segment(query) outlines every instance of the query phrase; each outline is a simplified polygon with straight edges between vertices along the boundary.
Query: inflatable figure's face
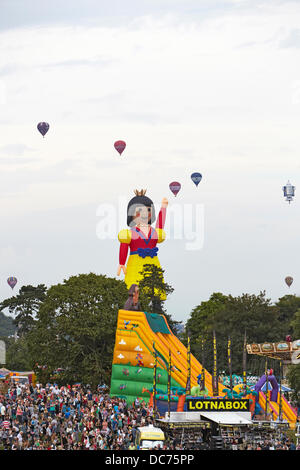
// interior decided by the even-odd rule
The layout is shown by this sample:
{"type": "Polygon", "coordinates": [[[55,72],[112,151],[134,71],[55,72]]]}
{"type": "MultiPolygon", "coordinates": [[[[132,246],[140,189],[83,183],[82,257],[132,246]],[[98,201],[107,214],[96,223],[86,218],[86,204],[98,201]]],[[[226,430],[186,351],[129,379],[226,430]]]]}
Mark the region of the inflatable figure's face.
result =
{"type": "Polygon", "coordinates": [[[146,206],[142,204],[136,204],[130,207],[130,214],[128,215],[131,215],[133,219],[132,221],[134,226],[142,225],[146,225],[151,224],[152,216],[152,208],[146,206]]]}
{"type": "Polygon", "coordinates": [[[147,224],[151,223],[151,209],[152,208],[141,205],[140,206],[136,208],[136,212],[135,219],[137,226],[140,222],[140,224],[147,224]]]}
{"type": "Polygon", "coordinates": [[[144,195],[138,195],[131,199],[128,205],[127,212],[127,225],[130,227],[141,225],[151,225],[155,220],[155,209],[152,200],[143,194],[144,195]]]}

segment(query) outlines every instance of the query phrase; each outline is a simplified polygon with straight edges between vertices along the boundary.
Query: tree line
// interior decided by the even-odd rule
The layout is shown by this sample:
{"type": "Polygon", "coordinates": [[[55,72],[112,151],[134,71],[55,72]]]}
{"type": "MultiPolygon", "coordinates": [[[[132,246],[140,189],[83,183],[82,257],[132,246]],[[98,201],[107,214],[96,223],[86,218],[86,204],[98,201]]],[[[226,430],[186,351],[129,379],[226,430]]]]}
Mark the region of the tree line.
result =
{"type": "MultiPolygon", "coordinates": [[[[12,370],[35,370],[41,382],[55,380],[64,383],[89,383],[92,387],[102,382],[109,384],[118,312],[124,305],[128,297],[128,291],[125,282],[102,275],[92,273],[73,276],[59,284],[47,288],[44,284],[23,286],[19,290],[18,294],[3,301],[0,305],[0,339],[5,340],[7,352],[6,367],[12,370]],[[7,310],[9,315],[3,313],[7,310]]],[[[173,332],[186,344],[189,335],[192,353],[211,372],[213,364],[212,335],[214,330],[217,340],[218,369],[228,374],[227,355],[227,340],[231,337],[232,353],[232,369],[235,374],[242,374],[242,357],[245,332],[248,343],[276,342],[284,340],[287,335],[291,335],[293,339],[300,339],[300,297],[293,295],[286,295],[273,304],[263,291],[257,295],[243,294],[237,297],[214,292],[209,299],[201,302],[193,309],[184,325],[174,320],[165,307],[165,300],[161,300],[160,293],[162,289],[169,296],[174,289],[163,280],[163,271],[155,266],[146,264],[143,273],[143,277],[140,283],[140,302],[142,310],[151,313],[161,313],[165,315],[173,332]]],[[[260,376],[264,371],[264,359],[257,356],[247,355],[247,373],[260,376]]],[[[300,393],[300,366],[294,365],[289,368],[288,377],[296,395],[300,393]]],[[[279,362],[274,360],[270,365],[276,373],[279,362]]]]}

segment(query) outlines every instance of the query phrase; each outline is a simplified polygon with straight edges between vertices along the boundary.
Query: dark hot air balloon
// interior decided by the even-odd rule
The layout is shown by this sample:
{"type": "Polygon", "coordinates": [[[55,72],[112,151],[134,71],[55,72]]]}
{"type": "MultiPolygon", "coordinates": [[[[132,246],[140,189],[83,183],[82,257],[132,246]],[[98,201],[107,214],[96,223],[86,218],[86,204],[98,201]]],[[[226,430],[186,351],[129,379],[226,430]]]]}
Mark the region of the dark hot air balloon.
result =
{"type": "Polygon", "coordinates": [[[9,277],[7,280],[7,282],[12,289],[14,288],[17,283],[17,279],[14,277],[9,277]]]}
{"type": "Polygon", "coordinates": [[[126,144],[124,141],[120,140],[119,140],[114,143],[114,146],[116,150],[117,150],[120,155],[121,155],[124,150],[125,150],[126,144]]]}
{"type": "Polygon", "coordinates": [[[181,188],[181,184],[178,182],[173,182],[169,184],[169,187],[172,193],[173,193],[176,197],[181,188]]]}
{"type": "Polygon", "coordinates": [[[293,278],[291,276],[287,276],[285,279],[285,281],[288,286],[289,288],[293,282],[293,278]]]}
{"type": "Polygon", "coordinates": [[[286,185],[283,188],[284,196],[289,203],[289,205],[292,200],[293,202],[293,198],[295,195],[295,186],[291,185],[290,181],[288,181],[286,185]]]}
{"type": "Polygon", "coordinates": [[[49,125],[47,122],[40,122],[39,124],[38,122],[37,128],[44,138],[45,135],[48,131],[50,126],[49,125]]]}
{"type": "Polygon", "coordinates": [[[198,185],[202,179],[202,177],[201,173],[197,172],[195,172],[191,174],[191,178],[193,182],[194,182],[197,187],[198,185]]]}

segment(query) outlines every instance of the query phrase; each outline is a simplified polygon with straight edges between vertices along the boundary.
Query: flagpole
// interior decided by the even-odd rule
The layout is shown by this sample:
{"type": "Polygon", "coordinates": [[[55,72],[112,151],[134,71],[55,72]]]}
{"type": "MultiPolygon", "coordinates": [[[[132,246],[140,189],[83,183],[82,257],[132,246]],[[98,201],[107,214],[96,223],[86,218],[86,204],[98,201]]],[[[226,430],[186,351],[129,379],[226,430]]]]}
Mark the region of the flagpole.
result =
{"type": "Polygon", "coordinates": [[[204,340],[203,338],[201,342],[202,344],[202,369],[201,374],[202,388],[204,391],[205,387],[205,372],[204,365],[205,359],[204,355],[205,357],[204,350],[204,340]]]}
{"type": "Polygon", "coordinates": [[[169,355],[168,372],[168,417],[170,420],[170,411],[171,393],[171,351],[169,348],[169,355]]]}
{"type": "Polygon", "coordinates": [[[231,350],[231,339],[229,335],[228,340],[228,364],[229,370],[230,384],[230,388],[231,392],[233,391],[233,387],[232,372],[232,367],[231,350]]]}
{"type": "Polygon", "coordinates": [[[217,364],[217,353],[216,334],[214,329],[213,334],[213,396],[218,396],[218,383],[217,364]]]}
{"type": "Polygon", "coordinates": [[[247,394],[247,351],[246,346],[247,342],[246,329],[244,335],[243,355],[243,378],[244,392],[244,396],[248,395],[247,394]]]}
{"type": "Polygon", "coordinates": [[[279,401],[279,421],[282,421],[282,361],[280,361],[280,385],[279,394],[280,392],[279,401]]]}
{"type": "Polygon", "coordinates": [[[187,364],[188,368],[187,381],[188,385],[187,390],[189,396],[191,393],[191,359],[190,342],[190,337],[188,334],[188,342],[187,359],[187,364]]]}
{"type": "Polygon", "coordinates": [[[157,354],[155,348],[155,344],[153,341],[154,358],[153,377],[153,417],[155,420],[156,416],[156,381],[157,363],[157,354]]]}
{"type": "Polygon", "coordinates": [[[266,357],[265,365],[265,369],[266,385],[266,398],[265,415],[265,419],[267,419],[268,403],[269,399],[269,395],[268,376],[268,371],[267,367],[268,365],[268,361],[266,357]]]}

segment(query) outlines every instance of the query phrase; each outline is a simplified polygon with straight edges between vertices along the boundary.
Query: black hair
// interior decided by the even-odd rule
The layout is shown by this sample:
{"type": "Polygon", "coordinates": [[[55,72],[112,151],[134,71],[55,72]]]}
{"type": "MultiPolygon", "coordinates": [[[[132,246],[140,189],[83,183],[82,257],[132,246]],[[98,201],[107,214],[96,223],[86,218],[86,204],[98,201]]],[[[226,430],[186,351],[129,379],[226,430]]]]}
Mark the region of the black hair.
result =
{"type": "Polygon", "coordinates": [[[146,196],[145,195],[146,190],[141,190],[140,192],[135,190],[136,196],[131,199],[128,204],[127,211],[127,224],[130,228],[131,227],[135,225],[134,220],[135,209],[140,205],[142,205],[146,207],[151,208],[151,224],[156,220],[155,211],[154,205],[151,199],[146,196]]]}

